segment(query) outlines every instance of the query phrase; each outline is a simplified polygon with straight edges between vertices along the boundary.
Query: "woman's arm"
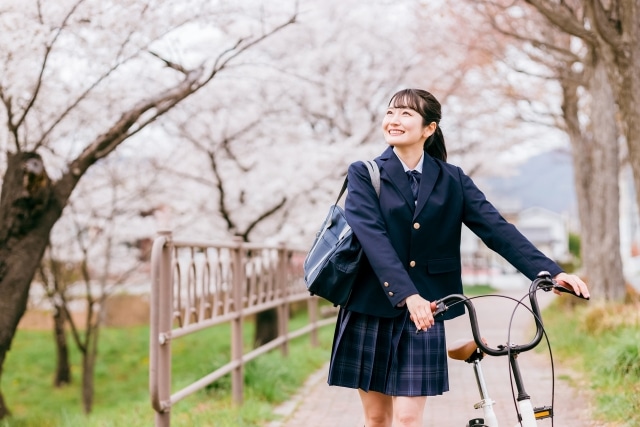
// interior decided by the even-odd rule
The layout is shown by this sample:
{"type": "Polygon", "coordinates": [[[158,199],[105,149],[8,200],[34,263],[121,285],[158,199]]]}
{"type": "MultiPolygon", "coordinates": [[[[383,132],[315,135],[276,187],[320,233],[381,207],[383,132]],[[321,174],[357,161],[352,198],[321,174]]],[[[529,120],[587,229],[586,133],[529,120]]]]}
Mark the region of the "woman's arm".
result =
{"type": "MultiPolygon", "coordinates": [[[[350,165],[348,172],[348,191],[345,206],[346,219],[362,246],[365,254],[390,304],[394,307],[401,305],[409,295],[419,294],[417,290],[389,239],[385,222],[382,216],[379,198],[371,183],[369,173],[364,164],[359,161],[350,165]]],[[[380,191],[385,192],[384,187],[380,191]]],[[[384,186],[384,181],[380,184],[384,186]]]]}

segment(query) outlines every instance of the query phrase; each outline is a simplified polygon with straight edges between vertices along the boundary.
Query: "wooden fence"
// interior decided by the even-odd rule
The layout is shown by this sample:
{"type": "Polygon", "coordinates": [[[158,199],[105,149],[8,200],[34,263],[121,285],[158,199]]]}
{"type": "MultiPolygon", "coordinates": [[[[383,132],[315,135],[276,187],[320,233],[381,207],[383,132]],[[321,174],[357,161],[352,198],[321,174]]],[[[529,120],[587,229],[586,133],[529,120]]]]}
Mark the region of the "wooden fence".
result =
{"type": "Polygon", "coordinates": [[[161,232],[154,242],[151,258],[152,272],[149,385],[152,406],[155,412],[155,426],[168,427],[170,423],[170,410],[174,404],[228,374],[232,376],[232,395],[234,402],[241,404],[243,399],[243,366],[251,360],[278,347],[286,356],[289,340],[309,333],[313,345],[317,345],[317,332],[320,327],[335,322],[335,317],[320,320],[318,313],[318,298],[310,296],[304,285],[302,267],[305,251],[285,246],[269,246],[237,242],[175,241],[170,232],[161,232]],[[182,389],[172,392],[171,375],[171,341],[222,323],[231,323],[231,361],[182,389]],[[278,337],[245,354],[243,346],[243,322],[246,317],[269,309],[278,309],[278,337]],[[291,303],[307,301],[310,322],[299,330],[289,331],[289,311],[291,303]]]}

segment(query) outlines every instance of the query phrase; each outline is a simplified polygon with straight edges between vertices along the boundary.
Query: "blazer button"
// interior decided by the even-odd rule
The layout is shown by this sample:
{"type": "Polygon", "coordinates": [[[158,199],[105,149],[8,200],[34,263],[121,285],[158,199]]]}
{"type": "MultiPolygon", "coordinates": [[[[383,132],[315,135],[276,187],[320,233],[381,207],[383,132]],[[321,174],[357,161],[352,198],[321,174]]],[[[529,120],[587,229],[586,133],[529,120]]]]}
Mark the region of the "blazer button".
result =
{"type": "Polygon", "coordinates": [[[413,226],[414,229],[418,230],[420,228],[420,224],[418,223],[414,223],[413,226]]]}
{"type": "Polygon", "coordinates": [[[389,296],[393,296],[395,294],[392,292],[388,292],[389,296]]]}
{"type": "Polygon", "coordinates": [[[412,267],[415,267],[416,266],[416,262],[415,261],[412,261],[408,264],[412,267]]]}
{"type": "Polygon", "coordinates": [[[389,287],[389,283],[388,282],[384,282],[384,286],[387,287],[389,287]]]}

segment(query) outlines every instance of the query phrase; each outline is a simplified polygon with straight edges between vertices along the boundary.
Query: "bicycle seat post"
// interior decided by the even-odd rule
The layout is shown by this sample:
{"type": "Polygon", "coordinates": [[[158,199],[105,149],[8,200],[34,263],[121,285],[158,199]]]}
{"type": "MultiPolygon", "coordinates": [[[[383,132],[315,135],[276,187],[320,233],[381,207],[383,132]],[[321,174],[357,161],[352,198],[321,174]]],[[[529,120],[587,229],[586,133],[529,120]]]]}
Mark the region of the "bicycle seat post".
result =
{"type": "Polygon", "coordinates": [[[474,405],[474,409],[483,409],[484,425],[491,427],[498,427],[498,422],[493,407],[495,401],[490,398],[480,363],[482,358],[482,357],[473,359],[473,366],[477,384],[480,394],[482,400],[474,405]]]}

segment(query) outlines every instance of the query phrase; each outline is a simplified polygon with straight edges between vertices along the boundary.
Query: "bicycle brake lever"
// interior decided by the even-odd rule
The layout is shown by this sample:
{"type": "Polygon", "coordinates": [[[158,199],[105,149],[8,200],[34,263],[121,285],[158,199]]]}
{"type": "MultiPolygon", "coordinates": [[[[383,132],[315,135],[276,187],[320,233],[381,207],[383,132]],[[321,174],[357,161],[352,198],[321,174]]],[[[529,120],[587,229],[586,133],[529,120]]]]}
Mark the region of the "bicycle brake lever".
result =
{"type": "Polygon", "coordinates": [[[434,318],[437,316],[442,314],[448,310],[448,307],[441,301],[436,301],[431,303],[431,307],[433,316],[434,318]]]}

